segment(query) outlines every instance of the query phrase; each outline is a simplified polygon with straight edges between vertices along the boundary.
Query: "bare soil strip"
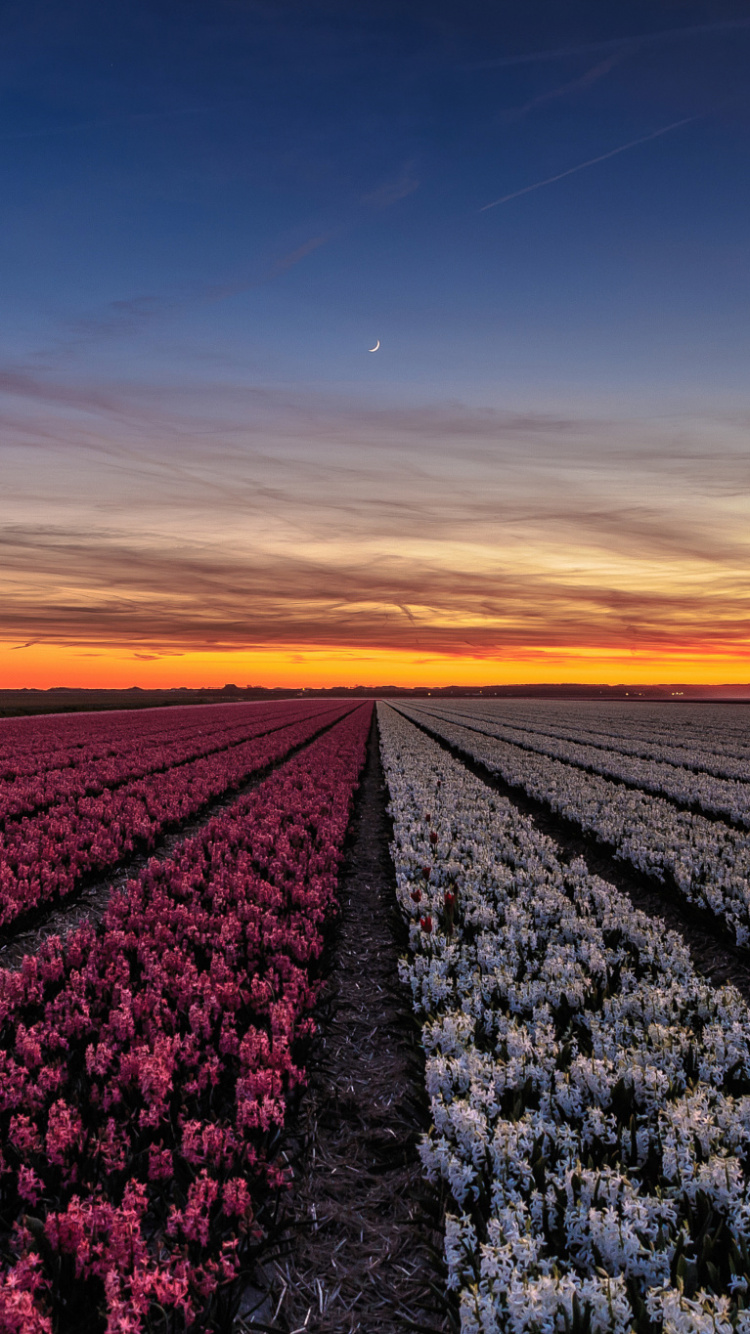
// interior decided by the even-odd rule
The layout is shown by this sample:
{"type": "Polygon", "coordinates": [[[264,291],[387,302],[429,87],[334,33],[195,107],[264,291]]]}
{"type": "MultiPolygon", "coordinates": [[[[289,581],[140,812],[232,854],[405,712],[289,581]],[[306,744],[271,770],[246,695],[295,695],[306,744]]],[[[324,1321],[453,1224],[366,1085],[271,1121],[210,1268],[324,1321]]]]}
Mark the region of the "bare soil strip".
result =
{"type": "Polygon", "coordinates": [[[750,957],[746,948],[738,947],[729,932],[712,913],[688,902],[670,878],[663,883],[616,858],[611,846],[586,833],[574,822],[552,811],[547,804],[528,795],[522,787],[508,784],[459,747],[448,743],[425,723],[409,719],[488,786],[509,800],[519,811],[531,818],[536,828],[558,844],[561,861],[568,862],[582,856],[590,872],[613,884],[629,897],[634,906],[653,918],[661,919],[667,927],[679,933],[689,949],[696,970],[717,986],[730,982],[750,1001],[750,957]]]}
{"type": "Polygon", "coordinates": [[[318,731],[291,749],[281,758],[254,772],[246,782],[206,803],[198,814],[158,837],[152,850],[136,853],[122,860],[102,877],[96,874],[82,876],[79,890],[60,901],[51,900],[30,911],[0,934],[0,968],[13,969],[19,967],[24,956],[36,952],[48,936],[58,935],[64,938],[86,921],[96,925],[104,915],[111,895],[140,873],[152,858],[168,860],[180,844],[200,831],[217,815],[229,809],[283,765],[340,721],[338,717],[322,724],[318,731]]]}
{"type": "Polygon", "coordinates": [[[406,930],[395,898],[395,877],[388,846],[391,833],[375,718],[366,763],[351,822],[340,889],[340,910],[329,948],[326,985],[316,1019],[318,1027],[307,1062],[308,1084],[286,1135],[286,1150],[293,1163],[293,1185],[284,1205],[278,1258],[266,1261],[259,1280],[266,1294],[254,1317],[246,1313],[236,1330],[317,1331],[321,1334],[401,1334],[416,1329],[438,1334],[453,1328],[446,1304],[442,1264],[442,1201],[424,1181],[416,1144],[429,1119],[424,1082],[424,1060],[409,994],[398,980],[397,960],[407,949],[406,930]]]}

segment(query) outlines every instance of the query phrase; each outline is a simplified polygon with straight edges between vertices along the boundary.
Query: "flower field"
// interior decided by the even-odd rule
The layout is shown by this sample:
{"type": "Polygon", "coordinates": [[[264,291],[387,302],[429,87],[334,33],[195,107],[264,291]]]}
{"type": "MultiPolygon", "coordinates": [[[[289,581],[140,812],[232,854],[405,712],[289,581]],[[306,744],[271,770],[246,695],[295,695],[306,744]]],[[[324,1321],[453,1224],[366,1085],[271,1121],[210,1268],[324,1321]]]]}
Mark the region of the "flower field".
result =
{"type": "MultiPolygon", "coordinates": [[[[305,706],[294,723],[211,755],[206,791],[228,786],[318,732],[324,722],[335,724],[180,847],[171,859],[152,863],[111,900],[99,929],[84,925],[63,942],[53,937],[16,972],[0,972],[0,1234],[4,1263],[0,1301],[2,1334],[50,1334],[56,1331],[230,1329],[240,1273],[261,1237],[264,1203],[285,1175],[274,1153],[289,1094],[304,1076],[300,1063],[318,985],[317,972],[325,924],[334,911],[337,876],[353,793],[364,756],[372,705],[356,706],[305,706]]],[[[201,745],[197,736],[184,736],[175,747],[201,745]]]]}
{"type": "MultiPolygon", "coordinates": [[[[747,1332],[750,1325],[750,1011],[733,987],[714,988],[697,976],[681,939],[638,911],[611,885],[589,874],[582,860],[566,865],[532,823],[407,720],[405,713],[427,718],[422,706],[397,711],[380,703],[381,752],[389,790],[399,902],[410,923],[410,953],[402,965],[422,1026],[433,1127],[422,1148],[427,1172],[450,1191],[445,1243],[450,1285],[459,1299],[463,1334],[537,1334],[542,1331],[747,1332]]],[[[471,736],[485,762],[509,771],[504,744],[440,719],[430,704],[430,724],[468,750],[471,736]]],[[[515,774],[536,785],[558,778],[557,769],[523,769],[530,755],[519,750],[515,774]]]]}
{"type": "Polygon", "coordinates": [[[750,1334],[750,1013],[737,963],[750,939],[750,740],[739,710],[426,699],[377,705],[380,744],[367,751],[373,705],[330,700],[164,710],[0,724],[0,924],[16,942],[32,908],[53,932],[88,875],[121,866],[171,828],[176,838],[113,892],[100,920],[47,936],[16,968],[0,969],[0,1334],[290,1334],[291,1330],[417,1329],[472,1334],[750,1334]],[[550,810],[611,849],[597,864],[636,868],[714,914],[700,917],[738,986],[707,981],[695,946],[589,868],[550,810]],[[282,1238],[282,1287],[264,1289],[256,1263],[282,1238]],[[532,796],[560,843],[540,832],[517,793],[532,796]],[[443,1244],[444,1268],[428,1258],[443,1244]]]}
{"type": "Polygon", "coordinates": [[[348,706],[322,702],[316,705],[222,706],[205,711],[199,721],[192,716],[197,710],[174,710],[153,722],[136,714],[120,715],[108,735],[102,718],[64,720],[54,731],[36,722],[28,739],[21,721],[6,722],[0,727],[3,773],[0,791],[0,927],[6,928],[24,914],[52,900],[63,900],[75,892],[84,876],[107,871],[136,849],[151,850],[160,833],[192,817],[211,800],[238,787],[344,714],[348,706]]]}
{"type": "Polygon", "coordinates": [[[747,780],[750,763],[750,754],[725,759],[719,755],[706,757],[698,747],[660,745],[656,747],[630,739],[630,735],[614,734],[583,740],[580,734],[569,728],[552,727],[542,732],[538,720],[532,729],[520,719],[507,720],[470,710],[464,709],[440,710],[440,716],[468,727],[474,731],[504,740],[525,750],[554,758],[591,773],[614,779],[626,786],[665,796],[682,807],[704,814],[723,817],[744,829],[750,828],[750,784],[747,780]],[[709,770],[702,767],[707,761],[709,770]]]}
{"type": "MultiPolygon", "coordinates": [[[[661,881],[668,877],[685,899],[708,910],[723,922],[741,946],[750,943],[750,843],[745,832],[725,822],[685,810],[675,802],[582,768],[575,758],[580,747],[565,741],[561,753],[570,751],[570,759],[553,758],[534,747],[543,745],[538,733],[523,734],[524,744],[499,736],[512,730],[487,720],[481,705],[474,718],[474,709],[458,712],[421,704],[402,708],[404,713],[430,727],[437,735],[481,763],[511,786],[518,787],[614,849],[617,857],[661,881]]],[[[612,764],[617,767],[619,760],[613,738],[612,764]]],[[[701,762],[698,747],[691,752],[694,764],[701,762]]],[[[737,783],[738,790],[749,786],[737,783]]]]}

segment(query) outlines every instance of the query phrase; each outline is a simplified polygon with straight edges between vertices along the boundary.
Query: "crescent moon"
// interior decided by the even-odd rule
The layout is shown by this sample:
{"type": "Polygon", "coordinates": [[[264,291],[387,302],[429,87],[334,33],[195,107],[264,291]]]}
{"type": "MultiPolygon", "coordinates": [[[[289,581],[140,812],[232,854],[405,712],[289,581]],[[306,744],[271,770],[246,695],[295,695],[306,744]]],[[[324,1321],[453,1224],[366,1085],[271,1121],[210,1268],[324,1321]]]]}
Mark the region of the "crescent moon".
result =
{"type": "Polygon", "coordinates": [[[376,345],[372,348],[367,350],[370,352],[375,352],[379,349],[380,345],[380,341],[379,338],[376,342],[376,345]]]}

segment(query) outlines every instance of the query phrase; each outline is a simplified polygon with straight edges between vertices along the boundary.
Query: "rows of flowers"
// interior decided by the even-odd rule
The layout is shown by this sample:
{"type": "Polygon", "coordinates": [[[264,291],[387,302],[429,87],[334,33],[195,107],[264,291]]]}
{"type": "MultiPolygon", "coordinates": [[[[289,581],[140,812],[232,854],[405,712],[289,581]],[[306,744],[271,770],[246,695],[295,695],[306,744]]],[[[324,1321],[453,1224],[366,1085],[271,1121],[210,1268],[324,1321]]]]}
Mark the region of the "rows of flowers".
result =
{"type": "Polygon", "coordinates": [[[661,882],[669,880],[686,899],[708,910],[733,932],[738,945],[750,942],[750,846],[746,834],[720,822],[678,809],[667,800],[627,788],[599,776],[432,716],[423,711],[404,706],[404,715],[411,716],[508,783],[518,787],[614,849],[616,856],[661,882]]]}
{"type": "MultiPolygon", "coordinates": [[[[45,718],[43,728],[38,719],[13,720],[35,725],[31,739],[18,727],[10,737],[0,727],[0,827],[15,818],[35,813],[61,802],[98,794],[128,782],[195,760],[310,714],[310,705],[287,701],[268,704],[205,706],[109,715],[111,722],[105,727],[100,715],[87,715],[96,728],[90,741],[85,740],[87,727],[78,718],[76,731],[63,740],[59,718],[45,718]],[[161,715],[156,721],[149,714],[161,715]]],[[[317,706],[323,712],[332,705],[321,701],[317,706]]]]}
{"type": "Polygon", "coordinates": [[[381,750],[390,796],[399,901],[408,920],[411,952],[401,965],[421,1020],[433,1125],[421,1149],[429,1176],[444,1183],[452,1197],[445,1242],[450,1285],[458,1296],[463,1334],[703,1334],[748,1334],[750,1327],[750,1012],[733,987],[715,989],[697,977],[681,939],[639,912],[613,886],[589,875],[582,860],[563,866],[553,845],[523,816],[395,711],[380,703],[381,750]]]}
{"type": "Polygon", "coordinates": [[[172,736],[184,729],[191,729],[203,725],[210,712],[211,718],[225,718],[236,706],[224,704],[198,707],[195,713],[192,707],[183,706],[143,709],[7,718],[0,720],[0,750],[10,756],[19,773],[31,773],[44,768],[52,768],[75,762],[75,755],[79,753],[86,758],[104,757],[115,739],[118,749],[133,735],[141,736],[146,744],[165,735],[172,736]]]}
{"type": "Polygon", "coordinates": [[[676,765],[717,776],[747,781],[750,764],[750,729],[745,711],[725,704],[682,705],[666,709],[663,704],[630,706],[620,700],[615,708],[598,702],[545,701],[495,700],[471,698],[451,700],[450,707],[453,712],[513,726],[523,731],[577,741],[599,748],[676,765]]]}
{"type": "Polygon", "coordinates": [[[286,1178],[274,1149],[289,1093],[303,1077],[300,1057],[318,984],[314,978],[326,921],[335,908],[337,872],[353,793],[362,764],[372,707],[362,704],[179,849],[172,861],[153,862],[112,901],[98,932],[85,926],[62,943],[53,938],[16,973],[0,972],[0,1226],[5,1264],[0,1284],[0,1329],[5,1334],[119,1332],[231,1328],[238,1275],[261,1235],[264,1203],[286,1178]]]}
{"type": "MultiPolygon", "coordinates": [[[[177,738],[212,732],[228,723],[246,719],[258,705],[222,705],[183,706],[67,715],[45,715],[0,720],[0,752],[6,759],[10,777],[34,776],[49,770],[61,769],[123,753],[135,743],[147,748],[162,743],[170,744],[177,738]]],[[[279,704],[263,705],[261,709],[280,708],[279,704]]]]}
{"type": "Polygon", "coordinates": [[[84,876],[110,871],[119,861],[138,850],[150,851],[161,834],[193,817],[210,801],[234,789],[347,712],[353,706],[341,703],[321,709],[308,705],[299,721],[279,727],[277,719],[271,730],[197,760],[105,790],[100,795],[71,799],[35,816],[8,823],[0,833],[0,925],[5,927],[41,904],[66,898],[77,890],[84,876]]]}
{"type": "Polygon", "coordinates": [[[609,747],[589,744],[578,739],[547,734],[495,718],[489,718],[466,708],[460,710],[432,705],[428,711],[436,717],[455,722],[478,732],[504,740],[529,751],[559,759],[568,764],[621,782],[628,786],[667,797],[684,808],[725,818],[745,828],[750,828],[750,760],[745,763],[745,781],[717,777],[699,770],[700,757],[695,753],[693,767],[629,755],[618,749],[620,741],[614,737],[609,747]]]}

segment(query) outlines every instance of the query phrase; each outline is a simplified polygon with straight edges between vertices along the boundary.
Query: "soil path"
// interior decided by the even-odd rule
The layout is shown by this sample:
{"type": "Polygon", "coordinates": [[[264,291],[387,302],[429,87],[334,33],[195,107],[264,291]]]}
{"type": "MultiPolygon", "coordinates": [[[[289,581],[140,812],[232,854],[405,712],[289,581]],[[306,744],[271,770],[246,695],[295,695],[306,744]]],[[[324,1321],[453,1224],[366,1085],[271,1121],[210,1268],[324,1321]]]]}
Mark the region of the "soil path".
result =
{"type": "Polygon", "coordinates": [[[397,960],[407,949],[406,931],[395,898],[395,877],[388,846],[391,830],[374,716],[366,764],[352,816],[339,895],[340,911],[330,948],[328,979],[317,1017],[318,1029],[307,1064],[308,1084],[289,1129],[288,1148],[295,1162],[293,1185],[282,1224],[287,1253],[264,1269],[270,1293],[254,1320],[239,1321],[237,1328],[341,1334],[402,1334],[415,1328],[440,1334],[452,1328],[443,1296],[445,1279],[438,1257],[442,1251],[441,1206],[436,1190],[426,1187],[416,1145],[429,1120],[424,1082],[424,1060],[409,994],[398,980],[397,960]]]}
{"type": "Polygon", "coordinates": [[[418,722],[409,715],[409,720],[485,783],[507,799],[520,811],[531,819],[537,829],[558,844],[561,861],[568,862],[582,856],[590,872],[613,884],[629,897],[634,906],[653,918],[657,918],[681,935],[690,952],[696,970],[716,985],[732,982],[746,999],[750,1002],[750,951],[736,945],[727,930],[712,913],[688,902],[672,882],[662,883],[615,857],[609,845],[599,842],[593,834],[584,833],[576,823],[554,812],[543,802],[528,795],[522,787],[508,784],[461,748],[447,742],[427,724],[425,714],[418,722]]]}
{"type": "MultiPolygon", "coordinates": [[[[151,851],[137,852],[125,857],[102,874],[92,873],[82,876],[78,888],[61,900],[51,900],[32,910],[0,932],[0,968],[18,969],[25,955],[36,952],[49,935],[58,935],[63,939],[86,921],[96,925],[104,915],[112,893],[140,874],[151,859],[166,860],[172,857],[180,844],[201,831],[217,815],[224,813],[298,753],[342,720],[339,716],[333,720],[322,721],[318,730],[302,742],[292,747],[280,758],[253,772],[247,780],[205,803],[199,811],[177,826],[171,825],[159,835],[151,851]]],[[[274,726],[269,732],[282,730],[274,726]]]]}

